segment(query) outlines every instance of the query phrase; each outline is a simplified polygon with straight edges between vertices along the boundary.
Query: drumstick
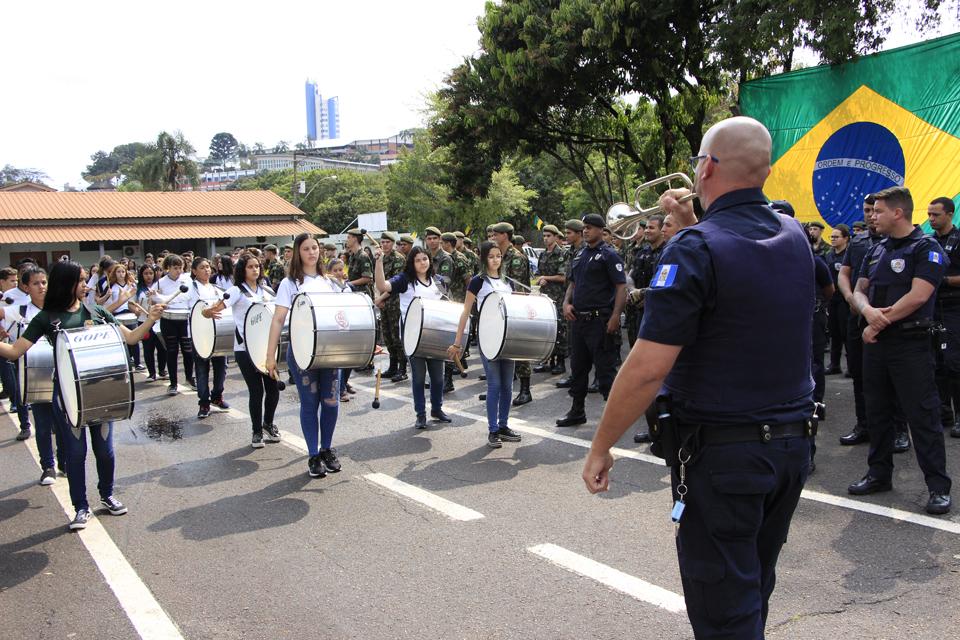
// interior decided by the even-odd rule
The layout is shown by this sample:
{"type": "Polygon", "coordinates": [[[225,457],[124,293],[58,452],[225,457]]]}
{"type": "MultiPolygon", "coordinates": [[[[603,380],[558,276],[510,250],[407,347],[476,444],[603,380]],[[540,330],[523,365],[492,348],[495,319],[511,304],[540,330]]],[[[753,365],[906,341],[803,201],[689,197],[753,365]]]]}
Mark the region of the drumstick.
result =
{"type": "Polygon", "coordinates": [[[376,376],[375,395],[372,404],[373,409],[380,409],[380,398],[381,376],[381,369],[379,366],[377,369],[376,376]]]}
{"type": "Polygon", "coordinates": [[[188,285],[181,285],[178,291],[176,292],[163,304],[168,305],[176,298],[180,295],[189,291],[188,285]]]}

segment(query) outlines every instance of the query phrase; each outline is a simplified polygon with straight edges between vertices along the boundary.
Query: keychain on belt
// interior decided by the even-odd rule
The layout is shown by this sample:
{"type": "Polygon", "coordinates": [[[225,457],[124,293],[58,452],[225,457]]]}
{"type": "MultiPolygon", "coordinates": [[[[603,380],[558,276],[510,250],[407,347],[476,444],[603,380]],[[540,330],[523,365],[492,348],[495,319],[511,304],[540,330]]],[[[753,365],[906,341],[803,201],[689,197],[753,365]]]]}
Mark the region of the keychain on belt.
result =
{"type": "Polygon", "coordinates": [[[677,486],[676,491],[678,498],[675,502],[671,514],[671,519],[675,526],[675,536],[678,536],[679,532],[680,521],[685,508],[685,497],[688,492],[688,488],[685,482],[686,465],[691,459],[689,452],[684,459],[682,447],[679,454],[680,467],[679,472],[679,482],[677,486]]]}

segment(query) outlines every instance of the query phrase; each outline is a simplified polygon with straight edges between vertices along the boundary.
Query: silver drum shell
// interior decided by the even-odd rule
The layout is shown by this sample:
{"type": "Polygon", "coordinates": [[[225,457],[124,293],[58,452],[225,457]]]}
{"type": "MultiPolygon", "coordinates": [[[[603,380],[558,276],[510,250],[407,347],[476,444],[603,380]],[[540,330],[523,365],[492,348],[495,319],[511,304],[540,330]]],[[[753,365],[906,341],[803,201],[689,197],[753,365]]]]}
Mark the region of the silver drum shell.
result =
{"type": "Polygon", "coordinates": [[[376,316],[373,304],[369,297],[361,293],[303,292],[294,297],[290,312],[290,341],[296,365],[303,370],[364,367],[371,361],[376,345],[376,316]]]}
{"type": "Polygon", "coordinates": [[[18,369],[20,396],[20,402],[26,405],[36,403],[48,403],[52,402],[54,387],[54,349],[45,336],[40,339],[18,359],[18,369]]]}
{"type": "MultiPolygon", "coordinates": [[[[275,310],[275,302],[259,302],[251,305],[244,316],[243,344],[254,365],[261,374],[268,375],[265,364],[270,328],[275,310]]],[[[281,330],[276,359],[278,372],[283,372],[288,369],[286,358],[287,351],[289,344],[289,313],[281,330]]]]}
{"type": "MultiPolygon", "coordinates": [[[[416,298],[411,302],[404,319],[402,338],[406,355],[427,358],[447,360],[447,350],[454,342],[458,325],[463,311],[463,304],[444,300],[416,298]]],[[[464,337],[469,335],[469,317],[464,330],[464,337]]]]}
{"type": "Polygon", "coordinates": [[[118,326],[109,323],[58,332],[55,347],[55,369],[63,403],[65,417],[71,428],[131,418],[134,407],[133,377],[130,371],[127,346],[118,326]]]}
{"type": "Polygon", "coordinates": [[[209,318],[202,316],[202,311],[211,306],[209,302],[201,300],[194,304],[190,317],[190,334],[194,351],[201,359],[208,360],[213,357],[219,357],[228,356],[233,354],[235,326],[232,307],[226,307],[220,313],[220,319],[209,318]]]}
{"type": "Polygon", "coordinates": [[[558,321],[556,307],[551,299],[543,295],[507,294],[493,292],[486,297],[480,311],[478,323],[478,342],[482,355],[489,360],[506,359],[524,361],[541,361],[549,357],[555,347],[558,321]]]}

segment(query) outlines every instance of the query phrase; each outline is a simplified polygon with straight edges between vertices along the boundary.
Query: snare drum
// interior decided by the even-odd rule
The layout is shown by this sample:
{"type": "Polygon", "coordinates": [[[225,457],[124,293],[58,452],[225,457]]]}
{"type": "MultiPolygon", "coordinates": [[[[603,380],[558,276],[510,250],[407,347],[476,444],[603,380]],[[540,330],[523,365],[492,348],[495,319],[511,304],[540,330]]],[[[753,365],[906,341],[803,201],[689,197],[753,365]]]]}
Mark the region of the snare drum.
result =
{"type": "Polygon", "coordinates": [[[203,317],[202,311],[213,305],[200,299],[192,308],[190,322],[190,333],[193,344],[193,349],[197,356],[204,360],[208,360],[213,357],[220,357],[232,355],[233,351],[235,326],[232,307],[227,307],[221,311],[219,319],[203,317]]]}
{"type": "Polygon", "coordinates": [[[162,319],[179,321],[189,321],[191,314],[191,310],[178,308],[173,309],[167,308],[162,311],[161,317],[162,319]]]}
{"type": "MultiPolygon", "coordinates": [[[[244,318],[243,343],[252,362],[259,372],[268,376],[265,364],[270,330],[275,309],[275,302],[259,302],[251,305],[248,309],[244,318]]],[[[290,339],[289,313],[282,328],[276,359],[278,372],[287,371],[286,355],[290,339]]]]}
{"type": "Polygon", "coordinates": [[[79,427],[111,421],[128,419],[132,414],[134,406],[133,377],[130,372],[127,346],[118,326],[111,324],[101,324],[58,332],[55,347],[55,368],[66,419],[70,427],[79,427]]]}
{"type": "MultiPolygon", "coordinates": [[[[408,307],[403,326],[403,342],[406,355],[420,357],[447,360],[447,348],[454,344],[457,329],[463,310],[463,304],[444,300],[415,298],[408,307]]],[[[464,330],[464,336],[469,336],[469,318],[464,330]]]]}
{"type": "Polygon", "coordinates": [[[42,337],[18,359],[18,371],[20,395],[20,402],[24,405],[35,403],[47,403],[52,402],[53,391],[54,357],[54,349],[46,337],[42,337]]]}
{"type": "Polygon", "coordinates": [[[488,360],[506,359],[524,361],[541,361],[550,356],[554,349],[557,332],[557,314],[554,302],[548,296],[517,294],[506,294],[494,292],[486,297],[479,314],[478,327],[478,342],[481,353],[488,360]]]}
{"type": "Polygon", "coordinates": [[[297,295],[293,300],[290,312],[290,342],[295,362],[303,370],[365,367],[370,361],[376,345],[376,318],[372,302],[368,296],[358,293],[331,293],[305,292],[297,295]]]}
{"type": "Polygon", "coordinates": [[[130,329],[136,329],[139,324],[138,318],[136,314],[129,312],[124,312],[114,316],[117,322],[130,329]]]}

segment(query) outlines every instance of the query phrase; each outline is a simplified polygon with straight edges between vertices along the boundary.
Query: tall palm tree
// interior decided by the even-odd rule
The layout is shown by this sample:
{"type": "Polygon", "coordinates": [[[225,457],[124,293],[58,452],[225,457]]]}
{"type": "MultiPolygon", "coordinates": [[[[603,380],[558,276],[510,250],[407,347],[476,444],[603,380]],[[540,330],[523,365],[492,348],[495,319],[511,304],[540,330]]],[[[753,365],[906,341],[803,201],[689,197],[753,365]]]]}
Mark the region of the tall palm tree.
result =
{"type": "Polygon", "coordinates": [[[159,134],[156,143],[156,160],[159,164],[160,190],[177,190],[185,186],[188,182],[195,187],[199,182],[199,176],[196,163],[188,157],[196,151],[179,130],[172,135],[164,131],[159,134]]]}

